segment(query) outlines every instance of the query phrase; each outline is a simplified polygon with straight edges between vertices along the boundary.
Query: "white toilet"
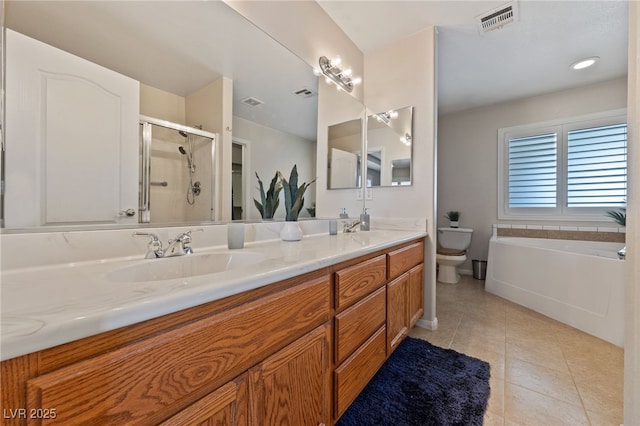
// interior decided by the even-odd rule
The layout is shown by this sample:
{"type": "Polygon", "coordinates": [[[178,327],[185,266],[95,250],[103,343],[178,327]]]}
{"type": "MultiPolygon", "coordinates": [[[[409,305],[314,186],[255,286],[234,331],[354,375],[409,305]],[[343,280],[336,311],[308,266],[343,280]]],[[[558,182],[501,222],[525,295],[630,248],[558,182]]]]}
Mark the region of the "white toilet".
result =
{"type": "Polygon", "coordinates": [[[436,257],[436,261],[439,266],[437,280],[444,283],[458,283],[460,276],[457,271],[457,267],[466,261],[466,250],[470,245],[473,229],[465,228],[438,227],[437,241],[438,245],[436,257]]]}

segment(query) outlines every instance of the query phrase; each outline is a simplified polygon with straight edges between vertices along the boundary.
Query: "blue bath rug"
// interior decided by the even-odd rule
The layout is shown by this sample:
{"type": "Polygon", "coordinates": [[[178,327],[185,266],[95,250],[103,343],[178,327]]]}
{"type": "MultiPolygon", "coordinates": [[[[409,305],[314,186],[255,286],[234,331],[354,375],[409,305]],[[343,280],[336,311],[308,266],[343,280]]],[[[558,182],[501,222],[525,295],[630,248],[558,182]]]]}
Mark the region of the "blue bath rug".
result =
{"type": "Polygon", "coordinates": [[[491,368],[487,362],[447,349],[434,346],[424,340],[406,337],[336,424],[336,426],[389,426],[482,425],[490,392],[489,381],[491,368]]]}

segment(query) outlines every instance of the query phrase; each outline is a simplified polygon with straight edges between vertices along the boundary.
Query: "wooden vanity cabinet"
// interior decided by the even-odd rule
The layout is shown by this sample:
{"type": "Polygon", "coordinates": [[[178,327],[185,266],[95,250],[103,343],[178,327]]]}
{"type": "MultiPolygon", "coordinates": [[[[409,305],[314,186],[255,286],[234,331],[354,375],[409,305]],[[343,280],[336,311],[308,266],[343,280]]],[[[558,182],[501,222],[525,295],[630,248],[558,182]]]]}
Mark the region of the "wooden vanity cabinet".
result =
{"type": "Polygon", "coordinates": [[[390,355],[414,326],[423,313],[423,265],[424,251],[422,242],[417,242],[388,253],[388,272],[390,281],[387,285],[387,356],[390,355]]]}
{"type": "MultiPolygon", "coordinates": [[[[314,422],[296,423],[316,425],[329,420],[330,373],[328,360],[331,278],[326,272],[313,280],[304,275],[286,284],[284,289],[257,298],[249,292],[243,299],[250,298],[245,303],[215,311],[218,303],[212,302],[210,315],[183,323],[154,336],[133,341],[96,356],[91,356],[42,374],[35,369],[33,376],[16,382],[26,391],[26,402],[16,406],[39,412],[55,408],[55,417],[46,419],[11,419],[10,424],[123,424],[146,425],[162,423],[179,424],[186,420],[203,423],[238,425],[247,424],[265,424],[251,420],[263,417],[262,401],[268,406],[269,400],[261,397],[277,388],[278,404],[290,398],[291,407],[298,407],[304,394],[300,389],[313,382],[319,385],[308,389],[306,396],[315,398],[323,409],[314,411],[314,422]],[[304,373],[306,382],[301,384],[298,373],[304,373]],[[288,394],[281,393],[283,389],[289,389],[288,394]],[[261,386],[272,387],[266,391],[261,386]]],[[[201,314],[202,308],[195,307],[196,313],[201,314]]],[[[37,362],[47,363],[36,355],[37,362]]]]}
{"type": "Polygon", "coordinates": [[[336,421],[353,402],[399,343],[403,340],[423,313],[423,239],[399,247],[336,271],[335,275],[334,362],[334,397],[333,412],[336,421]]]}
{"type": "Polygon", "coordinates": [[[286,424],[304,426],[331,425],[344,413],[422,314],[423,243],[420,239],[319,270],[185,310],[5,361],[0,365],[2,386],[3,425],[45,424],[224,425],[272,426],[286,424]],[[29,417],[29,413],[43,413],[55,408],[55,417],[29,417]],[[17,409],[26,409],[26,416],[15,415],[17,409]]]}

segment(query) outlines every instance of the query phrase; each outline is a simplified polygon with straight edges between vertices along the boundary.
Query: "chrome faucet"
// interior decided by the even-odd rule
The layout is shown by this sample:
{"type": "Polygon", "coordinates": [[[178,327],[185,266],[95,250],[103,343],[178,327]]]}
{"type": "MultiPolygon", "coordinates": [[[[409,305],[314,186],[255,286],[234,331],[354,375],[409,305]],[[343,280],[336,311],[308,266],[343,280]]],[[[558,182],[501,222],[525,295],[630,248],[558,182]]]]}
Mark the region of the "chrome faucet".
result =
{"type": "Polygon", "coordinates": [[[162,242],[156,234],[148,232],[135,231],[132,236],[147,236],[151,238],[148,244],[145,259],[151,259],[167,257],[181,256],[193,253],[193,249],[189,246],[192,240],[191,232],[196,231],[203,231],[203,228],[196,228],[182,233],[174,239],[170,239],[168,248],[164,251],[162,242]]]}
{"type": "Polygon", "coordinates": [[[626,256],[626,246],[624,247],[618,251],[617,252],[618,259],[624,260],[626,256]]]}
{"type": "Polygon", "coordinates": [[[149,236],[150,240],[147,247],[147,252],[144,259],[151,259],[160,258],[164,256],[164,251],[162,247],[162,243],[157,235],[149,232],[145,232],[135,231],[132,236],[149,236]]]}
{"type": "Polygon", "coordinates": [[[193,251],[189,244],[192,242],[191,231],[203,231],[203,228],[195,228],[180,234],[179,236],[174,239],[170,239],[168,248],[164,251],[164,257],[182,256],[183,255],[192,254],[193,251]]]}
{"type": "Polygon", "coordinates": [[[344,223],[343,228],[343,233],[352,233],[356,232],[356,226],[357,226],[362,222],[358,221],[354,221],[352,224],[344,223]]]}

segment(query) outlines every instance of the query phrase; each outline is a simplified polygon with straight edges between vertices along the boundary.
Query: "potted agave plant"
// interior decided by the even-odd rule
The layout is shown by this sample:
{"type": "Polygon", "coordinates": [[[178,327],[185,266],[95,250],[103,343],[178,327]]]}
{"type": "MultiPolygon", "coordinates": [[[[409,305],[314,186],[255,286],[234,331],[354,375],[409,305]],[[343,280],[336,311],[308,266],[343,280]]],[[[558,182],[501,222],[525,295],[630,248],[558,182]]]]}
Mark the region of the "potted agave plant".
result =
{"type": "Polygon", "coordinates": [[[279,205],[279,194],[282,189],[282,184],[278,182],[279,172],[276,173],[271,181],[269,188],[265,194],[263,183],[256,172],[256,176],[258,180],[260,194],[261,196],[261,202],[258,202],[254,197],[254,202],[261,215],[262,219],[272,219],[279,205]]]}
{"type": "Polygon", "coordinates": [[[283,241],[299,241],[302,237],[302,231],[297,223],[299,213],[304,204],[304,193],[309,186],[314,183],[316,179],[308,183],[303,183],[298,187],[298,180],[297,165],[294,165],[291,171],[288,182],[280,172],[277,172],[280,178],[281,184],[284,191],[285,210],[286,210],[285,224],[280,234],[283,241]]]}

